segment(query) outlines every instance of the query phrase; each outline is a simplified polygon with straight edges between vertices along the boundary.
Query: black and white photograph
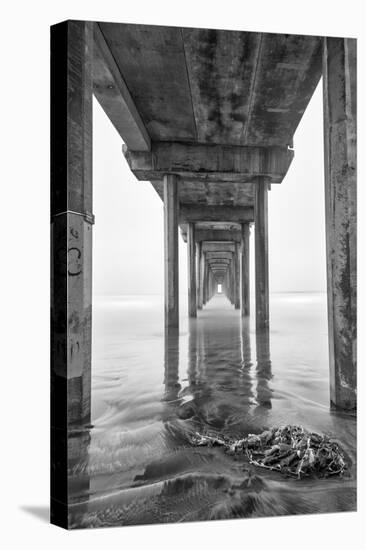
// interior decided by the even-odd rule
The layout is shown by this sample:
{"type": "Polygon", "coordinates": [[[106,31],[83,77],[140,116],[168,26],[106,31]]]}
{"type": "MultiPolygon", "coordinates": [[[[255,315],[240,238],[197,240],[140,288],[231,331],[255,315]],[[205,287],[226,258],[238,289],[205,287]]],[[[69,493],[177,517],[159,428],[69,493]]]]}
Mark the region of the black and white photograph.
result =
{"type": "Polygon", "coordinates": [[[356,39],[70,20],[51,27],[51,37],[52,363],[52,522],[71,528],[80,528],[345,511],[356,510],[356,150],[356,39]],[[105,148],[120,142],[120,193],[116,196],[109,180],[116,177],[105,148]],[[296,153],[303,147],[313,152],[313,165],[301,167],[301,178],[296,177],[296,153]],[[325,214],[314,203],[322,191],[316,170],[324,157],[325,214]],[[186,277],[180,277],[180,249],[187,249],[186,277]],[[277,243],[273,270],[268,257],[272,232],[277,243]],[[301,226],[303,215],[312,228],[301,234],[289,224],[301,226]],[[312,270],[304,270],[305,254],[312,254],[312,270]],[[94,209],[100,209],[100,234],[95,221],[94,209]],[[123,234],[117,231],[116,217],[122,217],[123,234]],[[140,186],[138,195],[127,187],[140,186]],[[320,145],[323,124],[324,154],[320,145]],[[186,308],[180,303],[187,292],[186,308]],[[93,128],[93,110],[98,114],[93,128]]]}
{"type": "MultiPolygon", "coordinates": [[[[281,547],[335,547],[329,537],[360,513],[358,441],[362,436],[357,395],[358,274],[357,263],[357,126],[362,86],[358,78],[361,35],[341,16],[335,29],[320,22],[297,24],[281,15],[271,23],[263,2],[265,24],[261,25],[261,8],[246,21],[244,8],[221,20],[224,3],[210,17],[208,5],[164,17],[164,8],[139,13],[137,1],[132,18],[123,8],[111,14],[95,1],[96,9],[56,10],[41,19],[43,56],[32,78],[31,51],[24,66],[23,83],[47,98],[38,131],[50,154],[38,181],[33,169],[21,200],[46,235],[34,246],[32,226],[21,213],[22,269],[9,265],[25,313],[14,306],[7,324],[17,333],[19,352],[29,358],[21,384],[29,387],[27,401],[20,399],[23,415],[21,451],[29,469],[15,481],[17,487],[48,485],[49,501],[41,505],[27,497],[19,509],[21,516],[55,532],[76,531],[73,544],[89,546],[90,534],[117,532],[134,546],[134,534],[146,529],[145,548],[150,536],[177,538],[191,548],[203,545],[219,529],[235,525],[227,545],[244,544],[246,530],[258,533],[249,544],[270,533],[281,547]],[[39,209],[27,202],[30,186],[41,201],[39,209]],[[35,75],[48,67],[42,85],[35,75]],[[203,526],[196,540],[192,524],[203,526]]],[[[20,150],[27,147],[19,128],[9,140],[18,151],[19,170],[24,171],[20,150]]],[[[303,2],[293,7],[299,16],[311,9],[303,2]]],[[[27,109],[36,121],[36,106],[30,98],[27,109]]],[[[16,368],[14,344],[9,341],[11,364],[16,368]]],[[[354,528],[350,528],[349,546],[357,547],[354,528]]],[[[41,146],[31,162],[42,165],[41,146]]]]}

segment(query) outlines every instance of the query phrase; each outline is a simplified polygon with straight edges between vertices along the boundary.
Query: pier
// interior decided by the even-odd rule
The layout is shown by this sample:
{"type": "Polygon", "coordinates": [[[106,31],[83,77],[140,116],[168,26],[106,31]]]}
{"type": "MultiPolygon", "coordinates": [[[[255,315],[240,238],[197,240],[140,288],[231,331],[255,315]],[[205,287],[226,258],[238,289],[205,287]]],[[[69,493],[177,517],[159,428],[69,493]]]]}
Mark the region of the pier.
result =
{"type": "MultiPolygon", "coordinates": [[[[356,410],[356,43],[354,39],[76,21],[66,21],[51,28],[51,138],[52,314],[52,427],[58,430],[90,422],[92,299],[92,230],[94,222],[92,200],[92,101],[93,93],[121,137],[124,156],[137,181],[149,181],[164,204],[165,330],[177,329],[179,325],[179,285],[187,284],[189,315],[192,319],[200,315],[220,284],[224,293],[244,319],[250,314],[249,289],[252,284],[255,289],[255,323],[258,335],[270,330],[268,203],[268,192],[281,193],[281,185],[294,157],[293,136],[319,80],[323,77],[328,318],[330,393],[332,406],[349,410],[356,410]],[[187,242],[188,264],[188,282],[178,280],[178,238],[187,242]],[[249,232],[255,232],[255,281],[249,279],[249,232]]],[[[67,502],[66,496],[53,491],[60,502],[67,502]]]]}

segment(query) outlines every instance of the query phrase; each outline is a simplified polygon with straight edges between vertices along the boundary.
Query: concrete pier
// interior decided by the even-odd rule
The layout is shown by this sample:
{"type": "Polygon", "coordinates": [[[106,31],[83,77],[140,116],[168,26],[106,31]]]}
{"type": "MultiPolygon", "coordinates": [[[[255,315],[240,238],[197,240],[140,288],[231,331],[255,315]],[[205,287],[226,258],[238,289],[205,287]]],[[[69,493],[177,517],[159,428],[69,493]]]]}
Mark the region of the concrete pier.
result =
{"type": "MultiPolygon", "coordinates": [[[[229,301],[227,318],[242,321],[242,363],[250,363],[249,331],[250,313],[249,243],[250,225],[255,224],[255,307],[257,356],[257,402],[261,410],[272,407],[270,380],[272,373],[269,344],[270,326],[268,243],[268,189],[277,194],[294,158],[293,136],[322,75],[324,97],[325,191],[330,392],[331,406],[352,411],[356,409],[356,104],[356,40],[282,34],[76,21],[67,21],[51,27],[51,471],[51,522],[68,527],[69,501],[67,467],[73,464],[73,454],[82,452],[72,443],[70,434],[83,432],[83,452],[87,452],[91,414],[92,261],[92,103],[94,95],[123,141],[122,153],[137,181],[149,181],[164,204],[165,381],[167,418],[171,418],[169,403],[179,395],[178,375],[179,311],[178,231],[187,243],[189,323],[192,328],[208,313],[202,310],[217,291],[218,283],[229,301]]],[[[198,330],[189,345],[197,350],[197,361],[191,364],[189,378],[196,381],[198,372],[206,376],[208,354],[216,352],[211,340],[198,330]]],[[[211,312],[216,299],[227,301],[219,295],[207,307],[211,312]]]]}
{"type": "Polygon", "coordinates": [[[256,330],[268,329],[269,325],[269,292],[268,269],[268,186],[263,177],[259,178],[256,183],[255,206],[255,287],[256,309],[256,330]]]}
{"type": "Polygon", "coordinates": [[[325,38],[323,52],[324,139],[325,167],[325,193],[328,311],[328,325],[331,403],[337,407],[351,410],[356,408],[356,399],[357,289],[356,255],[357,251],[356,228],[356,196],[357,192],[356,179],[356,39],[325,38]]]}
{"type": "Polygon", "coordinates": [[[178,214],[179,210],[178,197],[177,176],[173,175],[164,175],[164,266],[165,280],[164,284],[165,294],[165,326],[179,327],[179,274],[178,233],[178,214]]]}
{"type": "MultiPolygon", "coordinates": [[[[268,191],[269,185],[279,193],[294,156],[293,136],[323,73],[324,87],[325,188],[330,377],[331,401],[335,406],[351,410],[356,408],[356,41],[349,39],[214,30],[68,21],[52,27],[51,62],[51,174],[52,280],[51,299],[52,341],[51,345],[52,427],[59,434],[51,441],[66,462],[67,458],[66,436],[68,426],[85,426],[90,422],[92,253],[92,107],[93,93],[123,141],[123,153],[131,171],[139,181],[149,181],[164,204],[164,225],[165,327],[178,329],[179,322],[178,229],[188,246],[188,282],[189,316],[194,319],[222,283],[224,293],[244,318],[250,315],[249,244],[249,226],[254,223],[255,241],[255,315],[258,334],[269,330],[268,191]]],[[[66,477],[60,465],[53,464],[53,503],[67,503],[67,496],[60,488],[66,477]]]]}

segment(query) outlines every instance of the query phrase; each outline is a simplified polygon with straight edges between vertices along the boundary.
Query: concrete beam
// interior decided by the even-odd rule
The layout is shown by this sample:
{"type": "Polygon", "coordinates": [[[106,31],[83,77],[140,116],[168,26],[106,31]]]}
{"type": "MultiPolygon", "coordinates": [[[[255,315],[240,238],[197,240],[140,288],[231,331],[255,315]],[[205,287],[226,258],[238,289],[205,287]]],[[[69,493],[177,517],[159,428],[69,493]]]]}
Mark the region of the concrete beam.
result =
{"type": "Polygon", "coordinates": [[[206,256],[208,260],[215,259],[222,259],[231,260],[233,253],[229,251],[218,251],[216,252],[206,252],[206,256]]]}
{"type": "Polygon", "coordinates": [[[238,223],[254,221],[254,211],[253,207],[233,206],[201,206],[181,204],[180,207],[179,220],[181,224],[191,222],[193,223],[207,221],[215,221],[219,220],[238,223]]]}
{"type": "Polygon", "coordinates": [[[251,183],[258,176],[265,177],[269,183],[281,183],[287,172],[293,158],[294,152],[286,147],[229,146],[171,142],[152,142],[151,152],[139,152],[131,150],[124,145],[123,151],[131,170],[139,180],[161,180],[164,173],[173,173],[179,175],[186,181],[214,181],[220,183],[230,183],[234,182],[251,183]]]}
{"type": "Polygon", "coordinates": [[[210,264],[214,263],[223,264],[229,264],[232,260],[232,258],[222,258],[218,256],[216,257],[206,258],[208,263],[210,264]]]}
{"type": "Polygon", "coordinates": [[[230,252],[234,253],[235,251],[235,244],[233,243],[224,242],[216,241],[218,242],[210,241],[205,241],[203,242],[202,243],[202,250],[205,252],[230,252]]]}
{"type": "Polygon", "coordinates": [[[230,264],[227,262],[221,262],[223,263],[217,262],[219,263],[210,263],[208,264],[211,270],[212,269],[217,268],[221,269],[225,268],[230,264]]]}
{"type": "Polygon", "coordinates": [[[165,255],[164,264],[165,283],[164,281],[165,297],[165,326],[172,327],[179,327],[179,269],[178,263],[179,259],[178,248],[178,195],[177,176],[173,175],[166,175],[164,178],[164,251],[165,255]]]}
{"type": "Polygon", "coordinates": [[[356,171],[357,155],[356,134],[356,39],[324,38],[323,73],[325,168],[325,195],[328,305],[328,328],[330,371],[330,393],[331,403],[337,407],[351,410],[356,409],[357,397],[356,365],[357,341],[357,279],[356,260],[357,248],[356,171]]]}
{"type": "Polygon", "coordinates": [[[94,30],[93,84],[94,94],[106,114],[120,135],[127,147],[135,151],[149,151],[151,147],[150,137],[147,131],[118,67],[108,46],[98,23],[94,23],[94,30]]]}
{"type": "MultiPolygon", "coordinates": [[[[221,230],[199,229],[195,228],[195,236],[196,242],[207,241],[220,241],[241,242],[241,230],[221,230]]],[[[181,225],[181,235],[185,243],[187,238],[187,233],[186,224],[181,225]]]]}

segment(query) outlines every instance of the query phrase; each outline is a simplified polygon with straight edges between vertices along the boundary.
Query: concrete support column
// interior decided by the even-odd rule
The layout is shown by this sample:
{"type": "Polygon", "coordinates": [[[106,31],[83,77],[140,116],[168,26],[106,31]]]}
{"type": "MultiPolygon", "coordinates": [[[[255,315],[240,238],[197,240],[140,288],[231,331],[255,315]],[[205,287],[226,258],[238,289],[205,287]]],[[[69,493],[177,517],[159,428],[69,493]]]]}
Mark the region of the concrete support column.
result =
{"type": "Polygon", "coordinates": [[[179,256],[178,251],[178,214],[179,212],[177,176],[170,174],[164,176],[164,247],[165,259],[164,263],[165,273],[165,281],[164,285],[165,295],[165,326],[174,327],[179,327],[179,277],[178,260],[179,256]]]}
{"type": "Polygon", "coordinates": [[[207,274],[208,274],[207,279],[207,303],[210,300],[211,296],[210,290],[211,286],[211,271],[208,263],[208,267],[207,274]]]}
{"type": "Polygon", "coordinates": [[[210,270],[208,260],[206,263],[206,289],[205,287],[206,295],[206,303],[208,302],[210,298],[209,295],[209,288],[210,274],[210,270]]]}
{"type": "Polygon", "coordinates": [[[242,316],[246,316],[250,315],[250,284],[249,279],[250,275],[249,264],[249,247],[250,227],[249,223],[244,223],[241,227],[242,234],[240,271],[241,279],[241,312],[242,316]]]}
{"type": "Polygon", "coordinates": [[[201,310],[204,304],[204,288],[205,268],[205,255],[202,248],[202,244],[201,242],[200,251],[200,285],[199,302],[199,306],[201,310]]]}
{"type": "Polygon", "coordinates": [[[197,315],[196,276],[196,255],[195,232],[195,227],[193,223],[189,223],[187,230],[187,241],[188,263],[187,261],[188,269],[188,309],[189,317],[196,317],[197,315]]]}
{"type": "Polygon", "coordinates": [[[212,270],[210,274],[211,275],[210,280],[210,300],[213,297],[214,293],[214,278],[212,270]]]}
{"type": "Polygon", "coordinates": [[[328,315],[328,328],[330,371],[330,393],[331,403],[338,407],[351,410],[356,408],[356,323],[357,319],[356,306],[357,293],[356,284],[356,138],[356,39],[325,38],[323,53],[324,142],[325,164],[325,202],[326,224],[328,315]]]}
{"type": "Polygon", "coordinates": [[[227,268],[227,296],[230,302],[231,303],[232,303],[231,288],[231,270],[230,263],[227,268]]]}
{"type": "Polygon", "coordinates": [[[230,289],[230,301],[234,306],[235,300],[235,278],[234,263],[234,259],[233,257],[229,265],[229,273],[230,275],[229,279],[230,289]]]}
{"type": "Polygon", "coordinates": [[[201,269],[201,262],[200,258],[201,250],[201,243],[197,241],[196,246],[196,299],[197,309],[201,309],[202,308],[202,304],[200,298],[200,287],[201,279],[200,275],[201,269]]]}
{"type": "Polygon", "coordinates": [[[234,306],[235,304],[235,309],[240,309],[240,254],[240,247],[239,243],[235,243],[234,263],[235,271],[235,299],[234,306]]]}
{"type": "Polygon", "coordinates": [[[92,205],[92,63],[93,23],[78,21],[68,21],[52,27],[51,32],[51,260],[51,499],[51,522],[64,527],[68,526],[67,468],[68,464],[68,427],[86,425],[90,422],[91,396],[91,331],[92,309],[92,226],[93,222],[92,205]]]}
{"type": "Polygon", "coordinates": [[[204,306],[207,302],[207,284],[208,270],[207,261],[204,253],[203,272],[203,304],[204,306]]]}
{"type": "Polygon", "coordinates": [[[256,300],[256,329],[259,330],[269,327],[269,297],[268,252],[268,186],[266,181],[262,177],[257,179],[255,190],[255,268],[256,286],[255,290],[256,300]]]}

